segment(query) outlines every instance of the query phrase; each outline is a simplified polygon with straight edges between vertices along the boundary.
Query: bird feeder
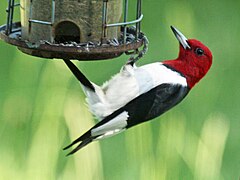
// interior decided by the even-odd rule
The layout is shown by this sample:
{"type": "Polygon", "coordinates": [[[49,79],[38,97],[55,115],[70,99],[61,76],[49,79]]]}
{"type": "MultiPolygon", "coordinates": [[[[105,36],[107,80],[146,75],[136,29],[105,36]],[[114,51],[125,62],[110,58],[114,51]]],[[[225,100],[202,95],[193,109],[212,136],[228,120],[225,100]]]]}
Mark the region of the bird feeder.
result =
{"type": "Polygon", "coordinates": [[[143,17],[141,10],[142,3],[141,0],[136,0],[136,19],[128,21],[128,0],[42,0],[20,0],[20,2],[15,2],[15,0],[8,0],[7,15],[7,21],[5,25],[0,26],[0,38],[8,43],[16,46],[23,52],[30,55],[46,58],[75,59],[80,60],[93,60],[108,59],[120,56],[121,54],[134,52],[144,44],[144,35],[141,31],[140,24],[143,17]],[[14,8],[20,8],[21,19],[20,22],[13,22],[14,12],[14,8]]]}

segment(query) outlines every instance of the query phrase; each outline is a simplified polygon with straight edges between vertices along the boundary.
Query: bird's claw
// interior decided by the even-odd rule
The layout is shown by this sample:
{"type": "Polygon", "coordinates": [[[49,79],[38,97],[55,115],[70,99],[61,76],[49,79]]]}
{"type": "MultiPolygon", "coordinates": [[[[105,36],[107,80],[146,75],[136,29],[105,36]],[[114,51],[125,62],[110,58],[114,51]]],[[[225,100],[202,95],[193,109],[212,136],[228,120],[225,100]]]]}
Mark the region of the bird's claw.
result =
{"type": "Polygon", "coordinates": [[[136,49],[134,54],[132,55],[131,56],[128,60],[126,64],[132,65],[132,66],[141,58],[146,54],[148,50],[148,46],[149,42],[146,36],[143,36],[143,48],[140,52],[138,49],[136,49]]]}

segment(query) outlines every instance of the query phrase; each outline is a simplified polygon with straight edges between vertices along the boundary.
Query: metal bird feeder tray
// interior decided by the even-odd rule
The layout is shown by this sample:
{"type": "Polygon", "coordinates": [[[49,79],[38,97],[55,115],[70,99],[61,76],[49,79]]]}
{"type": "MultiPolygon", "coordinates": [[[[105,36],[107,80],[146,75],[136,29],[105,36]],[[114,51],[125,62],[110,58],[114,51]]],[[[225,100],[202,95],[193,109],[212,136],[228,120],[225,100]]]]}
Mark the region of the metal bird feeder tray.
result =
{"type": "Polygon", "coordinates": [[[80,60],[93,60],[108,59],[117,57],[126,52],[134,52],[144,44],[144,35],[141,31],[140,24],[143,17],[141,10],[142,3],[141,0],[136,0],[136,20],[128,21],[128,0],[20,0],[20,2],[15,2],[15,0],[8,0],[7,15],[7,21],[5,25],[0,26],[0,38],[8,43],[17,46],[23,52],[30,55],[46,58],[75,59],[80,60]],[[14,12],[14,8],[20,8],[21,22],[13,22],[14,12]]]}

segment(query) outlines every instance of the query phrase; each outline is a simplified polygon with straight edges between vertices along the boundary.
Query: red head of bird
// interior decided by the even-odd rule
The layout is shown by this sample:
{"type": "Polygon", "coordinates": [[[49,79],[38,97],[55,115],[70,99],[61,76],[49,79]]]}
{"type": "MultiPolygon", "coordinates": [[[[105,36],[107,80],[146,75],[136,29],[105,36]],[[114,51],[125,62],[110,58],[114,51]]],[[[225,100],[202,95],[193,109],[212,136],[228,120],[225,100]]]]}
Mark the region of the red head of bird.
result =
{"type": "Polygon", "coordinates": [[[199,41],[194,39],[188,39],[178,30],[172,26],[171,27],[174,33],[180,44],[180,49],[179,54],[177,59],[164,61],[163,63],[168,65],[185,76],[187,80],[188,85],[191,89],[201,78],[203,78],[210,68],[212,64],[212,54],[208,47],[203,44],[199,41]]]}

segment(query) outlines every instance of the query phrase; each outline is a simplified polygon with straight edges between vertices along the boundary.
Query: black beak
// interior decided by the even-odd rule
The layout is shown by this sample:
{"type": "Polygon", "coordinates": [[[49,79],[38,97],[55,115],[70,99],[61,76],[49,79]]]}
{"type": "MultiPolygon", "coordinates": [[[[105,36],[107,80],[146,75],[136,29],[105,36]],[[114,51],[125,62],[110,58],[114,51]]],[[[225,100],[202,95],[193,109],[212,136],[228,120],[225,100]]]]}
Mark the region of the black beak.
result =
{"type": "Polygon", "coordinates": [[[182,45],[184,49],[191,49],[190,45],[188,44],[187,39],[179,30],[172,26],[171,27],[171,28],[175,36],[178,40],[181,45],[182,45]]]}

